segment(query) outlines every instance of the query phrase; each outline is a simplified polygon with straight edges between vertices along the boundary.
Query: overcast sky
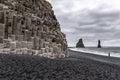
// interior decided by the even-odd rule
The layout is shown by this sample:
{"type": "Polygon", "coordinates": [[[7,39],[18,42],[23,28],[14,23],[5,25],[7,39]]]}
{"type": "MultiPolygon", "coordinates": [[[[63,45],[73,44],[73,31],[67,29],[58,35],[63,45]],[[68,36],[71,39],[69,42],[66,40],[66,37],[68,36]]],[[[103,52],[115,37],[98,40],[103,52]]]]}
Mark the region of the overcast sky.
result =
{"type": "Polygon", "coordinates": [[[51,2],[56,15],[59,22],[61,26],[62,32],[63,32],[67,35],[66,36],[68,43],[69,46],[75,46],[77,42],[80,38],[83,38],[84,44],[87,46],[97,46],[97,41],[99,38],[102,42],[102,45],[105,46],[120,46],[120,0],[50,0],[50,2],[51,2]]]}

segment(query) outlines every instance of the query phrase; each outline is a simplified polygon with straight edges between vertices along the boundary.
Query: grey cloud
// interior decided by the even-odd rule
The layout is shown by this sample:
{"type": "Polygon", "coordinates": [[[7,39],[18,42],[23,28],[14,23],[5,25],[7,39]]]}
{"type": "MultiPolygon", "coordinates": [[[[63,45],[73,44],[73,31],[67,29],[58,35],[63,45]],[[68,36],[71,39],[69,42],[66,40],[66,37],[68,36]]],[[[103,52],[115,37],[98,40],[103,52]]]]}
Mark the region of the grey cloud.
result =
{"type": "Polygon", "coordinates": [[[114,40],[114,41],[120,39],[119,33],[120,35],[120,29],[116,29],[116,25],[120,26],[120,11],[109,11],[103,12],[105,11],[100,10],[100,8],[94,10],[90,10],[86,9],[85,11],[85,9],[76,11],[77,12],[73,12],[69,11],[68,13],[63,12],[66,10],[71,10],[74,4],[71,4],[73,3],[66,0],[54,0],[52,1],[55,8],[54,9],[58,19],[61,25],[62,31],[66,34],[67,38],[68,44],[74,46],[79,38],[84,38],[85,42],[89,44],[86,45],[92,46],[91,45],[92,42],[95,46],[95,43],[93,43],[99,39],[107,41],[115,39],[114,40]],[[61,2],[62,4],[62,5],[60,4],[61,2]]]}

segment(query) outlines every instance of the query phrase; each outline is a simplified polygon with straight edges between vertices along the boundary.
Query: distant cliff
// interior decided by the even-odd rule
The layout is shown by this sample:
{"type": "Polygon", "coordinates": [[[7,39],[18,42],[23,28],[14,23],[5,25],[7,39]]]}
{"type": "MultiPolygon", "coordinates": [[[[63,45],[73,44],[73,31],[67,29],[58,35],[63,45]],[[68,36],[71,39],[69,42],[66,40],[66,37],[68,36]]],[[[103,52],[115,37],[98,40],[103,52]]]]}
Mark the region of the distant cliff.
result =
{"type": "Polygon", "coordinates": [[[85,48],[84,44],[82,39],[79,39],[78,43],[76,44],[76,48],[85,48]]]}
{"type": "Polygon", "coordinates": [[[63,57],[67,56],[67,43],[65,35],[61,32],[60,25],[55,16],[51,5],[48,1],[44,0],[0,0],[0,39],[1,46],[3,46],[0,51],[4,53],[24,54],[28,54],[28,53],[32,55],[37,55],[50,58],[52,57],[54,58],[59,57],[63,57]]]}

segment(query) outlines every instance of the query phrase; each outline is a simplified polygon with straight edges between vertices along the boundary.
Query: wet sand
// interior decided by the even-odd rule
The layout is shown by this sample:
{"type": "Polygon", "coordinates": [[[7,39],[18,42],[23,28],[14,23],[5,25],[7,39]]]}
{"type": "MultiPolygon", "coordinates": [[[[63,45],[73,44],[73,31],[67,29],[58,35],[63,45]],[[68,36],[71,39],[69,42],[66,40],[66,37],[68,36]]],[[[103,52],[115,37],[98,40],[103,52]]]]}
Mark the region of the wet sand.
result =
{"type": "Polygon", "coordinates": [[[116,58],[112,58],[100,56],[84,53],[83,53],[72,51],[69,50],[70,56],[69,58],[59,59],[52,59],[42,58],[37,56],[21,55],[16,55],[0,54],[0,80],[120,80],[120,70],[119,61],[120,59],[116,58]],[[93,58],[94,56],[94,60],[93,58]],[[115,63],[116,62],[118,63],[115,63]]]}
{"type": "Polygon", "coordinates": [[[71,58],[75,59],[79,59],[84,58],[93,60],[101,62],[109,63],[113,64],[118,65],[120,66],[120,58],[116,57],[105,56],[92,54],[88,53],[81,52],[69,50],[70,55],[68,56],[71,58]]]}

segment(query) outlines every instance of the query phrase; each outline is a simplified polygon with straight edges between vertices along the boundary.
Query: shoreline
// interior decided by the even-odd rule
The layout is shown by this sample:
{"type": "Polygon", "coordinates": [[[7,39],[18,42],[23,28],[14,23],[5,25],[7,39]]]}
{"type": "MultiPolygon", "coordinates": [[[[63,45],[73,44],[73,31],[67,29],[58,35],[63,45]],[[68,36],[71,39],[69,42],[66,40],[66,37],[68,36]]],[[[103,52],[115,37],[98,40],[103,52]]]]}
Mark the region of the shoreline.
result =
{"type": "Polygon", "coordinates": [[[83,52],[75,51],[69,49],[70,58],[77,58],[78,59],[83,58],[90,59],[96,61],[108,63],[118,65],[120,66],[120,58],[116,57],[112,57],[111,55],[111,57],[107,56],[105,56],[94,54],[87,53],[83,52]]]}
{"type": "Polygon", "coordinates": [[[78,51],[84,53],[88,53],[98,55],[107,56],[120,58],[120,54],[119,56],[120,53],[118,51],[117,53],[115,49],[115,52],[113,48],[113,51],[110,51],[106,48],[107,49],[103,48],[96,48],[96,50],[94,50],[95,48],[94,49],[88,48],[68,48],[73,51],[78,51]],[[109,53],[110,53],[110,54],[109,55],[109,53]]]}

